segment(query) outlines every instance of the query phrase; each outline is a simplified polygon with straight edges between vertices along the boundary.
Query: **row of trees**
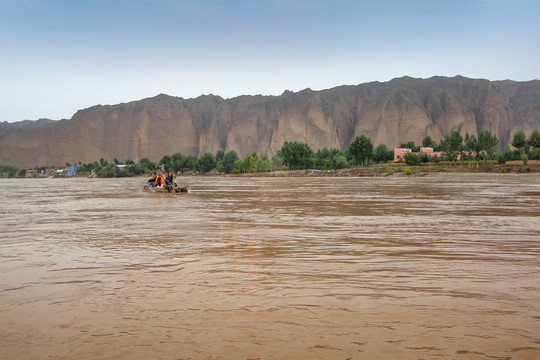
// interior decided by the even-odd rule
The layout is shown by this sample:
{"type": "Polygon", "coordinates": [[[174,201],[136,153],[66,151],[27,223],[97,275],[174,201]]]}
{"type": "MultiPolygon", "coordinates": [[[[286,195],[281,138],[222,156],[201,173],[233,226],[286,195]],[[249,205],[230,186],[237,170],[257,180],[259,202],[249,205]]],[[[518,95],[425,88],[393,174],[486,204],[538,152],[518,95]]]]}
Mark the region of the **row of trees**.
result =
{"type": "Polygon", "coordinates": [[[389,150],[386,145],[380,144],[375,150],[369,137],[362,135],[355,139],[345,151],[335,148],[331,149],[325,148],[315,151],[306,143],[295,141],[285,141],[281,149],[273,157],[269,157],[266,152],[250,152],[244,158],[240,158],[236,151],[227,151],[220,150],[215,154],[208,152],[198,157],[179,153],[163,156],[160,161],[156,163],[144,158],[137,163],[131,160],[124,161],[125,167],[119,168],[120,161],[114,158],[114,163],[108,163],[105,159],[91,163],[79,165],[79,172],[94,172],[101,177],[116,177],[138,175],[158,170],[162,168],[166,171],[180,172],[186,170],[193,170],[205,173],[213,171],[224,173],[239,173],[311,168],[326,169],[339,169],[354,165],[366,165],[372,162],[387,162],[393,159],[393,151],[389,150]]]}
{"type": "MultiPolygon", "coordinates": [[[[271,158],[265,153],[250,152],[241,160],[234,150],[226,153],[221,150],[215,154],[207,153],[198,158],[183,155],[179,153],[163,157],[158,164],[164,166],[166,170],[176,171],[188,168],[206,172],[214,170],[225,173],[238,172],[252,172],[288,169],[304,169],[308,168],[325,169],[339,169],[351,166],[368,166],[369,164],[386,163],[393,160],[393,151],[383,144],[374,147],[370,138],[365,135],[360,135],[353,140],[345,150],[324,148],[315,151],[306,143],[295,141],[285,141],[281,149],[271,158]]],[[[422,140],[422,147],[432,147],[445,153],[442,159],[436,158],[434,159],[426,155],[407,154],[412,164],[423,162],[445,160],[456,161],[459,155],[461,159],[493,159],[499,139],[488,131],[479,132],[478,137],[467,133],[464,137],[457,131],[443,137],[438,145],[429,135],[422,140]]],[[[418,152],[420,148],[414,142],[400,143],[400,147],[412,148],[414,152],[418,152]]]]}
{"type": "MultiPolygon", "coordinates": [[[[513,139],[511,144],[515,149],[514,159],[519,154],[518,159],[522,159],[525,161],[529,159],[535,159],[540,160],[540,132],[535,128],[528,138],[523,130],[520,130],[514,133],[513,139]]],[[[508,146],[503,154],[509,154],[511,150],[508,146]]]]}
{"type": "MultiPolygon", "coordinates": [[[[435,143],[430,136],[426,136],[422,142],[422,146],[427,147],[432,147],[436,151],[442,151],[444,154],[443,159],[448,161],[467,160],[475,159],[480,160],[492,159],[495,153],[495,149],[499,142],[497,136],[488,131],[481,131],[478,136],[466,133],[464,138],[459,132],[455,131],[450,134],[445,135],[439,144],[435,143]]],[[[411,148],[414,151],[405,155],[405,162],[409,165],[416,165],[422,162],[435,161],[440,161],[440,158],[432,158],[425,154],[420,153],[416,155],[420,150],[420,146],[415,146],[414,142],[410,142],[399,145],[401,147],[411,148]]]]}
{"type": "MultiPolygon", "coordinates": [[[[440,143],[437,144],[430,136],[425,136],[421,146],[426,147],[432,147],[436,151],[441,151],[445,152],[447,158],[454,157],[460,153],[467,152],[479,154],[482,152],[493,154],[499,142],[497,136],[488,131],[481,131],[478,136],[466,133],[464,138],[458,131],[455,131],[450,134],[444,136],[440,143]]],[[[420,145],[417,146],[414,142],[410,141],[409,142],[400,144],[400,147],[407,148],[411,148],[413,152],[420,152],[420,145]]]]}
{"type": "MultiPolygon", "coordinates": [[[[285,141],[281,149],[271,158],[264,152],[259,153],[251,152],[241,159],[236,152],[219,150],[216,154],[207,152],[198,157],[179,153],[164,156],[156,163],[144,157],[137,164],[132,160],[126,160],[121,168],[121,162],[117,159],[110,163],[102,158],[98,161],[86,164],[79,163],[79,172],[94,172],[101,177],[117,177],[139,175],[162,169],[178,172],[189,169],[205,173],[212,171],[227,173],[238,173],[307,168],[326,169],[341,169],[350,166],[366,166],[370,164],[391,162],[393,158],[393,151],[383,144],[374,147],[370,138],[365,135],[359,135],[344,150],[323,148],[315,151],[306,143],[295,141],[285,141]]],[[[481,159],[496,159],[495,149],[500,140],[488,131],[479,132],[478,136],[467,134],[463,137],[459,132],[455,131],[443,137],[440,143],[435,143],[429,135],[424,138],[421,146],[433,148],[437,151],[442,151],[446,154],[442,159],[432,158],[424,154],[413,154],[421,148],[413,142],[402,143],[399,147],[411,148],[413,152],[406,155],[405,160],[411,166],[422,162],[446,160],[456,161],[459,155],[462,160],[481,159]]],[[[498,155],[498,160],[502,162],[510,160],[521,159],[525,156],[529,159],[540,159],[540,133],[535,129],[528,138],[523,131],[516,132],[512,141],[513,151],[509,147],[503,153],[498,155]]],[[[20,174],[20,170],[12,166],[0,166],[0,176],[12,177],[20,174]]]]}
{"type": "Polygon", "coordinates": [[[0,177],[16,177],[14,176],[20,177],[24,177],[26,173],[26,169],[18,169],[17,167],[9,165],[0,165],[0,177]]]}
{"type": "MultiPolygon", "coordinates": [[[[458,154],[461,160],[496,160],[500,163],[513,160],[522,160],[526,163],[529,159],[540,160],[540,132],[536,129],[527,137],[523,130],[517,131],[514,135],[511,144],[514,150],[508,145],[502,153],[496,155],[496,148],[500,140],[488,131],[480,132],[477,136],[466,133],[464,138],[459,132],[455,131],[451,134],[445,136],[438,145],[427,135],[423,141],[422,146],[433,147],[435,151],[442,151],[445,153],[444,160],[455,161],[458,159],[458,154]]],[[[414,165],[422,162],[433,161],[437,161],[442,159],[431,159],[427,155],[419,154],[406,154],[405,161],[410,165],[414,165]]],[[[420,146],[416,146],[413,141],[399,145],[402,147],[410,148],[415,152],[419,152],[420,146]]]]}

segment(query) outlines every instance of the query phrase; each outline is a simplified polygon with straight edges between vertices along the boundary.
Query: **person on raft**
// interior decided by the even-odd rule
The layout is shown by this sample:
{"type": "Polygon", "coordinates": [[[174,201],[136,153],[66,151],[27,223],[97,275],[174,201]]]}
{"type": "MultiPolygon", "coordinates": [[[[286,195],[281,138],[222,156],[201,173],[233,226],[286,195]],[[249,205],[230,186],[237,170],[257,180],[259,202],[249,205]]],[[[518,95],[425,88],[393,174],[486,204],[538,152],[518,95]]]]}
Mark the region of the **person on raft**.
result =
{"type": "Polygon", "coordinates": [[[153,175],[149,178],[146,186],[149,187],[155,187],[156,185],[156,181],[158,177],[156,172],[153,172],[153,175]]]}
{"type": "Polygon", "coordinates": [[[171,172],[173,171],[169,171],[166,177],[165,178],[165,187],[169,190],[173,190],[174,188],[174,179],[175,175],[171,172]]]}
{"type": "Polygon", "coordinates": [[[165,179],[165,175],[162,173],[160,173],[160,175],[156,177],[155,183],[155,187],[161,188],[163,186],[165,179]]]}

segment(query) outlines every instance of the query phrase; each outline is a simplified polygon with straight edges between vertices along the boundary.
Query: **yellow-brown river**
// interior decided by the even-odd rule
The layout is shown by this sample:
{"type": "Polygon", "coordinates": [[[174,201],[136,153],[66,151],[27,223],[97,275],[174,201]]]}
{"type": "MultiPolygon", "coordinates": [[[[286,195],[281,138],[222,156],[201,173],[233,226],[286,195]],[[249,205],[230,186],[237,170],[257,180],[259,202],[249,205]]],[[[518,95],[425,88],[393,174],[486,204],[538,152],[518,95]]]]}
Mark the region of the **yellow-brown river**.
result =
{"type": "Polygon", "coordinates": [[[147,178],[113,179],[0,179],[0,359],[465,359],[540,359],[540,177],[536,175],[443,174],[421,177],[347,178],[253,178],[197,177],[179,178],[179,182],[190,185],[190,194],[181,196],[144,194],[141,187],[147,178]]]}

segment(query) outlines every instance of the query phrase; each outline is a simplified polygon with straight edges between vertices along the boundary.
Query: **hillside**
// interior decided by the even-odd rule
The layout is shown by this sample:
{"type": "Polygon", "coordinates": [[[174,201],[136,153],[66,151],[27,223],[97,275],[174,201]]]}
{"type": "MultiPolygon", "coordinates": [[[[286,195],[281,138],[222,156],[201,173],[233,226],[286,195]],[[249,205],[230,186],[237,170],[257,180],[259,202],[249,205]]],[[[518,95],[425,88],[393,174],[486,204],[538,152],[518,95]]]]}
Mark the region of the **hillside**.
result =
{"type": "Polygon", "coordinates": [[[280,149],[285,139],[306,142],[315,150],[323,147],[344,149],[355,136],[362,134],[370,136],[375,145],[382,142],[392,148],[406,141],[421,142],[425,135],[429,135],[436,141],[454,130],[476,134],[480,131],[489,130],[501,139],[501,148],[507,145],[516,130],[523,129],[528,133],[535,128],[540,129],[540,81],[519,82],[471,79],[458,76],[453,78],[439,77],[420,79],[405,77],[382,83],[376,82],[317,91],[306,89],[296,93],[288,91],[279,96],[242,96],[230,99],[207,95],[190,100],[163,94],[142,100],[115,105],[99,105],[79,111],[69,120],[52,121],[44,119],[36,122],[0,123],[0,164],[27,167],[94,161],[103,158],[110,161],[114,158],[139,160],[144,157],[157,161],[164,155],[177,152],[194,155],[210,152],[236,150],[241,157],[251,151],[266,151],[271,155],[280,149]]]}

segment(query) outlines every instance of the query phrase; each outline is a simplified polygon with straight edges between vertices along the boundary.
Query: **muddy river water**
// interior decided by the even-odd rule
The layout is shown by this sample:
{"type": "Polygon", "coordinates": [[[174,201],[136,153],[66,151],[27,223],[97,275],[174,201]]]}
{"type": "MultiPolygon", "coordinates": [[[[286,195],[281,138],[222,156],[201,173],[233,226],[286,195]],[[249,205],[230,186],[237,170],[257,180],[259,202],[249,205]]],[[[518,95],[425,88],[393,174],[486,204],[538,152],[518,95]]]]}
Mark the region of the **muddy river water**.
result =
{"type": "Polygon", "coordinates": [[[145,178],[113,179],[0,179],[0,359],[479,359],[540,359],[540,176],[534,175],[439,174],[421,177],[349,178],[253,178],[191,177],[178,179],[192,190],[188,195],[152,195],[141,191],[145,178]]]}

